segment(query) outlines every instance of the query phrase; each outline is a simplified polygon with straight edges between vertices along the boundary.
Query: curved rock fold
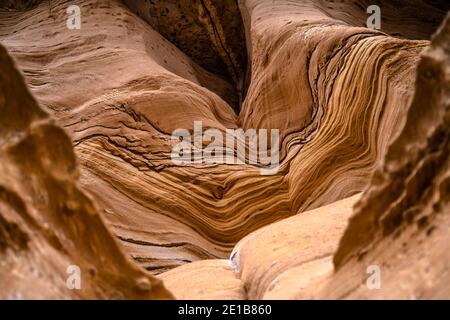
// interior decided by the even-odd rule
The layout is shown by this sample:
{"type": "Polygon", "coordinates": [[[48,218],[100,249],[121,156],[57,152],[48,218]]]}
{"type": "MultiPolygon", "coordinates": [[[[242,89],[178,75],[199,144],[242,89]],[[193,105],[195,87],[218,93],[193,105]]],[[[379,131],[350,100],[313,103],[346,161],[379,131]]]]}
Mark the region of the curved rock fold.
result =
{"type": "Polygon", "coordinates": [[[0,9],[0,42],[9,52],[25,80],[1,46],[0,142],[0,279],[8,284],[2,298],[172,298],[195,299],[426,298],[448,298],[449,190],[449,102],[450,30],[448,17],[429,41],[448,9],[447,4],[424,0],[406,1],[400,9],[382,0],[382,29],[366,28],[368,1],[271,0],[148,2],[109,0],[80,0],[81,30],[66,29],[66,1],[42,1],[24,9],[23,2],[10,1],[0,9]],[[280,130],[280,167],[275,175],[260,175],[260,165],[195,163],[176,165],[171,158],[174,129],[185,129],[193,134],[195,121],[201,121],[204,130],[217,128],[224,136],[227,129],[280,130]],[[67,265],[80,265],[85,285],[81,291],[69,291],[65,284],[67,265]],[[382,271],[382,290],[369,290],[365,284],[368,267],[375,265],[382,271]],[[25,272],[33,273],[33,280],[25,282],[25,272]],[[29,295],[24,293],[31,285],[37,288],[29,295]]]}

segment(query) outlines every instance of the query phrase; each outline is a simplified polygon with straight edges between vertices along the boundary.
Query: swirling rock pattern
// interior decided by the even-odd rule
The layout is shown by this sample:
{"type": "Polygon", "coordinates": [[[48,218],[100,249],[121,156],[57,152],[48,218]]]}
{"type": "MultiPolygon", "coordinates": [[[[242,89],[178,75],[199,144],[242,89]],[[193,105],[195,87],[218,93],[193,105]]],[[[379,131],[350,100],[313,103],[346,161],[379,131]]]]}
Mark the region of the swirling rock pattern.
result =
{"type": "MultiPolygon", "coordinates": [[[[415,105],[432,103],[414,93],[414,86],[447,88],[441,72],[425,76],[428,80],[416,81],[415,71],[423,53],[430,47],[429,35],[445,14],[445,6],[427,1],[407,1],[400,15],[393,5],[383,5],[384,24],[380,31],[364,27],[368,1],[327,1],[247,0],[238,2],[248,59],[247,70],[236,52],[240,46],[232,42],[215,50],[201,66],[198,57],[205,49],[185,51],[187,33],[162,35],[154,29],[153,20],[127,1],[129,7],[120,1],[80,1],[82,25],[80,30],[67,30],[65,9],[72,2],[60,0],[41,4],[26,11],[0,11],[0,41],[11,52],[36,98],[70,134],[80,166],[80,185],[93,198],[112,231],[135,260],[165,281],[176,298],[304,298],[319,297],[376,296],[343,285],[352,261],[391,234],[401,233],[403,218],[419,219],[421,207],[414,206],[417,196],[427,190],[429,181],[436,181],[442,200],[449,194],[442,172],[447,164],[445,143],[425,141],[426,131],[435,128],[436,134],[428,139],[445,141],[448,130],[437,111],[420,122],[416,131],[409,129],[424,111],[415,105]],[[262,176],[258,165],[173,164],[169,155],[174,144],[170,135],[177,127],[191,130],[200,119],[204,128],[231,129],[280,129],[280,170],[273,176],[262,176]],[[410,24],[412,4],[428,15],[419,24],[410,24]],[[184,277],[194,278],[197,289],[194,293],[177,280],[184,277]],[[358,203],[354,216],[345,230],[354,203],[370,182],[369,188],[358,203]],[[426,155],[431,159],[422,165],[433,168],[419,170],[419,160],[426,155]],[[380,168],[371,179],[372,173],[381,165],[391,166],[386,173],[380,168]],[[327,286],[341,281],[338,289],[326,291],[327,286]],[[218,56],[222,59],[215,66],[207,62],[218,56]],[[412,160],[398,160],[411,151],[412,160]],[[221,73],[215,69],[222,64],[228,66],[221,73]],[[211,277],[222,277],[211,287],[211,277]],[[360,227],[367,231],[363,236],[358,232],[360,227]],[[224,60],[224,51],[233,58],[224,60]],[[266,259],[260,255],[271,249],[266,259]],[[233,66],[240,71],[232,75],[233,66]],[[130,8],[141,14],[143,21],[130,8]],[[239,108],[234,105],[238,96],[239,108]]],[[[210,31],[216,27],[219,39],[226,39],[227,17],[214,14],[206,25],[192,27],[205,39],[215,39],[210,31]]],[[[212,1],[200,1],[211,12],[229,12],[212,1]]],[[[189,21],[201,21],[183,0],[180,11],[189,13],[189,21]]],[[[423,201],[441,203],[435,191],[429,191],[423,201]]],[[[436,40],[436,46],[445,47],[444,40],[436,40]]],[[[164,30],[170,26],[170,19],[162,24],[164,30]]],[[[429,234],[446,236],[443,230],[429,234]]],[[[364,264],[353,263],[365,272],[364,264]]],[[[445,89],[437,89],[436,99],[445,89]]]]}
{"type": "MultiPolygon", "coordinates": [[[[160,276],[170,283],[182,275],[188,276],[198,272],[193,278],[206,281],[197,283],[196,290],[209,289],[208,298],[235,299],[235,291],[244,286],[247,298],[256,299],[448,299],[450,292],[449,280],[450,260],[449,252],[450,236],[449,183],[450,85],[450,14],[433,39],[431,46],[422,55],[417,69],[416,90],[407,114],[405,124],[388,148],[387,153],[372,176],[368,189],[363,193],[269,225],[254,232],[239,242],[231,254],[229,267],[236,275],[233,290],[227,291],[227,282],[216,282],[216,287],[206,283],[210,275],[199,261],[189,264],[189,269],[177,268],[160,276]],[[380,286],[375,291],[367,285],[369,268],[374,266],[380,271],[380,286]]],[[[172,284],[171,291],[179,298],[188,298],[186,283],[172,284]]],[[[224,264],[219,260],[209,262],[208,266],[224,264]]]]}
{"type": "Polygon", "coordinates": [[[333,271],[332,258],[347,225],[347,220],[351,216],[354,203],[359,199],[360,194],[283,220],[264,227],[252,233],[240,241],[235,247],[228,260],[213,260],[197,261],[158,275],[177,299],[251,299],[310,298],[310,292],[305,289],[326,279],[333,271]],[[190,281],[180,281],[180,279],[190,279],[190,281]]]}
{"type": "Polygon", "coordinates": [[[235,90],[229,90],[221,97],[232,106],[235,111],[239,112],[241,102],[245,96],[247,82],[246,77],[247,52],[245,48],[245,37],[242,21],[237,2],[233,0],[212,1],[208,0],[196,0],[171,2],[160,0],[150,2],[137,0],[126,0],[125,3],[136,13],[152,26],[152,28],[174,44],[201,66],[223,78],[233,86],[235,90]]]}
{"type": "Polygon", "coordinates": [[[118,298],[137,299],[148,298],[170,298],[171,296],[163,287],[161,281],[148,275],[131,262],[104,224],[93,203],[77,186],[78,170],[70,139],[38,105],[27,89],[21,76],[4,48],[0,46],[0,250],[0,281],[2,285],[0,299],[118,298]],[[81,272],[81,285],[79,290],[72,290],[67,286],[68,276],[66,272],[70,266],[77,266],[81,272]]]}

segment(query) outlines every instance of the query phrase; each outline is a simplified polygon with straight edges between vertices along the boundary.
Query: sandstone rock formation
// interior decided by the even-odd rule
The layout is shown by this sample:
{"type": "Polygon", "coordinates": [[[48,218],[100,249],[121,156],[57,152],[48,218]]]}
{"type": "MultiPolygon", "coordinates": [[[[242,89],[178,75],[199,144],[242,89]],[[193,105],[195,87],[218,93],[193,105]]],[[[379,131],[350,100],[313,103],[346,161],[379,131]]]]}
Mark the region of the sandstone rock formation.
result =
{"type": "Polygon", "coordinates": [[[1,299],[84,298],[171,298],[170,294],[166,291],[159,280],[148,275],[131,262],[120,248],[117,242],[105,226],[93,203],[77,186],[78,170],[70,139],[38,105],[27,89],[21,76],[4,48],[0,45],[0,256],[1,299]],[[70,290],[67,285],[67,272],[73,265],[82,270],[80,290],[70,290]]]}
{"type": "Polygon", "coordinates": [[[243,239],[237,244],[229,260],[212,260],[200,261],[176,268],[160,275],[168,289],[179,299],[193,298],[222,299],[269,299],[310,298],[301,291],[331,274],[333,270],[332,256],[346,227],[348,219],[352,213],[352,206],[361,195],[351,197],[320,208],[297,215],[259,229],[243,239]],[[193,279],[189,281],[179,281],[179,279],[193,279]]]}
{"type": "Polygon", "coordinates": [[[450,205],[449,201],[450,171],[450,14],[433,39],[431,45],[423,54],[418,66],[414,98],[407,113],[405,126],[390,146],[383,161],[374,173],[368,188],[357,206],[334,257],[334,263],[338,271],[331,286],[325,290],[328,297],[344,297],[411,298],[418,299],[449,298],[450,268],[450,205]],[[369,295],[358,287],[361,278],[360,265],[377,263],[384,269],[385,285],[382,289],[369,295]],[[351,278],[347,275],[351,269],[353,274],[351,278]]]}
{"type": "MultiPolygon", "coordinates": [[[[171,2],[160,0],[150,2],[137,0],[126,0],[125,3],[135,12],[151,25],[153,29],[177,46],[199,65],[227,80],[232,86],[233,90],[229,90],[221,97],[226,101],[239,113],[241,102],[245,96],[247,81],[246,76],[247,52],[245,48],[245,38],[243,24],[237,2],[233,0],[212,1],[208,0],[196,0],[171,2]]],[[[207,85],[206,81],[201,85],[207,85]]]]}
{"type": "MultiPolygon", "coordinates": [[[[41,250],[27,250],[37,255],[29,264],[38,270],[50,268],[39,257],[46,250],[55,250],[50,240],[56,237],[63,246],[69,243],[73,251],[53,254],[62,267],[73,254],[81,255],[85,246],[104,253],[114,271],[99,271],[93,255],[72,258],[85,269],[92,263],[99,275],[87,281],[99,294],[80,293],[79,297],[106,297],[115,288],[126,298],[136,297],[135,287],[146,287],[145,297],[170,297],[158,281],[128,262],[103,224],[103,220],[122,245],[126,254],[153,274],[158,274],[176,298],[278,299],[283,298],[449,298],[448,219],[448,102],[449,31],[448,20],[430,44],[429,38],[448,10],[445,2],[407,0],[401,9],[382,0],[382,30],[365,28],[369,1],[290,1],[284,0],[180,1],[178,6],[160,1],[78,0],[81,11],[81,29],[69,30],[66,25],[68,1],[42,2],[25,10],[19,1],[11,1],[0,13],[0,41],[13,56],[35,98],[70,135],[79,164],[81,192],[76,186],[75,159],[62,129],[51,123],[65,147],[57,148],[49,166],[50,151],[34,155],[35,167],[20,158],[11,158],[4,148],[5,166],[26,166],[22,170],[34,178],[8,173],[3,183],[6,190],[13,190],[36,219],[48,220],[55,237],[29,226],[20,233],[41,250]],[[169,156],[175,143],[170,135],[178,127],[194,131],[194,121],[202,120],[204,129],[280,129],[280,168],[275,175],[261,176],[259,164],[192,164],[185,166],[175,165],[169,156]],[[40,202],[32,186],[24,186],[24,179],[45,179],[64,174],[64,187],[43,187],[57,204],[67,199],[82,213],[65,218],[64,208],[40,202]],[[78,219],[81,230],[89,218],[97,221],[89,227],[98,232],[98,247],[77,239],[79,230],[58,219],[78,219]],[[383,270],[385,290],[366,290],[367,266],[374,264],[383,270]],[[122,268],[128,282],[113,277],[122,268]]],[[[47,133],[28,138],[37,122],[52,122],[29,96],[36,115],[4,101],[9,110],[19,110],[12,128],[0,131],[0,138],[8,145],[29,140],[31,150],[62,144],[42,140],[47,133]]],[[[17,256],[17,242],[9,232],[1,232],[12,258],[17,256]]],[[[50,293],[43,287],[39,297],[62,297],[64,292],[50,293]]],[[[9,59],[2,80],[16,74],[9,59]]],[[[19,279],[9,285],[9,295],[23,284],[19,279]]],[[[5,127],[12,112],[4,112],[0,121],[5,127]]],[[[10,268],[1,267],[0,278],[6,280],[10,268]]],[[[27,92],[23,85],[16,92],[27,92]]]]}

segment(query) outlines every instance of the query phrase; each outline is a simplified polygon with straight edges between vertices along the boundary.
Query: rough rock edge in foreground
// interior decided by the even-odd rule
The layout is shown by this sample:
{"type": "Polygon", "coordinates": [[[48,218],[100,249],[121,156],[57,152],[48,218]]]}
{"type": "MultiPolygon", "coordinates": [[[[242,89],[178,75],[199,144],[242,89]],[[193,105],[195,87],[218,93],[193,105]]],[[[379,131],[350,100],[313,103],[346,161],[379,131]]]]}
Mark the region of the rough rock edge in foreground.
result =
{"type": "Polygon", "coordinates": [[[134,265],[122,251],[117,242],[106,228],[93,203],[77,186],[78,169],[70,138],[39,106],[26,87],[12,60],[4,48],[0,46],[0,282],[5,290],[0,290],[0,299],[62,299],[66,298],[101,299],[119,298],[132,299],[172,298],[171,294],[167,292],[160,281],[134,265]],[[81,271],[81,290],[70,290],[67,286],[67,267],[77,265],[81,271]]]}
{"type": "Polygon", "coordinates": [[[320,296],[328,298],[437,299],[448,299],[450,295],[450,201],[450,14],[447,17],[433,38],[430,48],[423,53],[417,69],[416,87],[414,98],[408,112],[404,128],[392,142],[383,161],[373,175],[371,183],[356,206],[334,258],[334,264],[337,271],[329,285],[324,287],[320,296]],[[381,287],[377,290],[367,290],[366,283],[367,275],[367,266],[376,265],[381,273],[381,287]]]}

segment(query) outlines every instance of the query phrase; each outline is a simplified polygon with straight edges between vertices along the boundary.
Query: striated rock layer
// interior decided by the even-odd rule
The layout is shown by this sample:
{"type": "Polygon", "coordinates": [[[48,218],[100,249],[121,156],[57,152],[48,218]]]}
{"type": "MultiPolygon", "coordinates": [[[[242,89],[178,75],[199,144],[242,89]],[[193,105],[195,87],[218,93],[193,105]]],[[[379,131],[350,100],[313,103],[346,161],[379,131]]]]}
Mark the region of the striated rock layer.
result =
{"type": "Polygon", "coordinates": [[[243,25],[237,1],[231,0],[212,1],[208,0],[195,0],[170,2],[162,0],[155,1],[125,0],[130,9],[141,17],[152,26],[152,28],[174,44],[201,66],[221,77],[234,86],[234,90],[229,90],[221,97],[226,101],[239,113],[241,102],[245,96],[247,81],[246,76],[247,52],[245,48],[245,38],[243,25]]]}
{"type": "Polygon", "coordinates": [[[0,299],[82,298],[86,299],[99,298],[171,298],[160,281],[148,275],[130,261],[104,224],[93,203],[78,187],[77,182],[79,172],[69,137],[39,106],[26,87],[22,78],[5,49],[0,45],[0,253],[0,280],[2,287],[0,299]],[[70,290],[66,283],[74,265],[81,271],[81,290],[70,290]]]}
{"type": "Polygon", "coordinates": [[[198,261],[172,270],[164,273],[159,276],[177,299],[253,299],[308,298],[308,293],[305,289],[318,283],[333,272],[332,256],[347,225],[347,221],[351,214],[353,205],[360,198],[359,194],[352,197],[338,201],[329,205],[300,214],[269,225],[254,232],[243,239],[237,244],[232,253],[229,260],[214,260],[198,261]]]}
{"type": "Polygon", "coordinates": [[[296,2],[248,1],[240,2],[251,63],[251,77],[248,92],[239,115],[221,98],[230,88],[227,82],[203,69],[118,1],[80,1],[82,24],[81,30],[67,30],[65,25],[67,1],[52,1],[51,16],[46,2],[26,12],[0,12],[0,40],[13,54],[38,100],[52,111],[60,124],[70,131],[81,166],[81,183],[99,204],[114,232],[123,242],[130,254],[147,268],[157,273],[187,262],[208,258],[225,258],[239,240],[252,231],[283,218],[345,198],[361,191],[367,182],[376,163],[384,153],[390,137],[400,127],[414,82],[413,71],[421,51],[428,45],[428,41],[414,41],[394,38],[380,32],[339,20],[325,13],[333,10],[311,1],[296,2]],[[227,128],[280,129],[282,167],[275,176],[262,176],[256,165],[204,165],[175,166],[169,157],[173,144],[169,135],[177,128],[193,129],[194,120],[203,120],[203,128],[217,128],[223,132],[227,128]]]}
{"type": "Polygon", "coordinates": [[[431,46],[423,54],[417,69],[416,87],[414,97],[407,114],[405,126],[390,146],[383,161],[374,173],[368,188],[356,206],[348,227],[341,240],[333,261],[337,271],[330,285],[322,291],[327,297],[340,298],[381,298],[448,299],[450,295],[450,158],[450,14],[432,40],[431,46]],[[383,276],[382,288],[373,292],[365,292],[360,286],[362,266],[376,263],[381,268],[383,276]]]}
{"type": "MultiPolygon", "coordinates": [[[[25,11],[0,10],[0,40],[15,59],[29,87],[38,100],[70,134],[80,166],[80,186],[93,199],[112,232],[135,261],[162,279],[176,298],[222,298],[241,299],[306,298],[449,297],[447,276],[448,260],[444,252],[448,247],[448,92],[448,26],[444,26],[431,44],[427,39],[445,13],[446,6],[433,1],[406,1],[401,14],[395,6],[382,1],[382,30],[365,28],[367,1],[329,1],[247,0],[238,1],[247,52],[239,56],[242,42],[226,33],[240,26],[235,1],[181,1],[177,8],[155,1],[141,6],[133,1],[80,0],[81,30],[66,29],[67,8],[73,2],[61,0],[41,3],[25,11]],[[280,129],[280,167],[276,175],[261,175],[261,166],[252,164],[233,165],[194,163],[185,166],[173,164],[170,154],[175,143],[170,134],[176,129],[194,130],[194,121],[202,121],[203,129],[280,129]],[[386,290],[368,290],[365,282],[369,265],[378,265],[382,271],[386,290]],[[172,26],[172,15],[186,15],[185,26],[172,26]],[[154,12],[167,12],[155,20],[154,12]],[[195,47],[191,32],[200,40],[195,47]],[[422,22],[412,25],[411,18],[422,22]],[[413,3],[417,8],[411,17],[413,3]],[[410,261],[413,267],[402,266],[410,261]]],[[[138,287],[152,287],[147,293],[163,298],[166,293],[157,280],[144,276],[147,280],[138,280],[138,287]]],[[[116,252],[121,252],[99,220],[99,229],[106,234],[99,246],[91,245],[91,250],[112,246],[116,252]]],[[[56,215],[65,210],[32,202],[28,206],[56,215]]],[[[137,267],[121,261],[122,268],[144,275],[137,267]]],[[[115,281],[91,280],[92,287],[101,283],[116,288],[115,281]]],[[[21,178],[15,175],[3,184],[10,189],[21,178]]],[[[83,206],[81,200],[69,206],[83,206]]],[[[16,159],[13,165],[26,165],[16,159]]],[[[57,192],[54,199],[65,199],[57,192]]]]}
{"type": "MultiPolygon", "coordinates": [[[[315,209],[267,226],[249,235],[237,244],[231,256],[228,269],[234,271],[236,279],[231,287],[226,272],[216,285],[205,284],[212,276],[200,262],[193,263],[187,268],[181,267],[160,276],[169,284],[176,297],[186,298],[187,283],[172,283],[181,274],[187,277],[195,274],[197,293],[208,287],[208,298],[233,299],[240,288],[245,287],[246,298],[257,299],[448,299],[450,295],[450,258],[449,254],[450,234],[449,186],[450,168],[449,148],[450,128],[450,80],[450,14],[434,38],[430,47],[422,55],[417,68],[415,93],[407,112],[405,124],[392,141],[385,156],[374,173],[366,191],[362,194],[315,209]],[[380,283],[375,289],[368,286],[373,270],[378,270],[380,283]]],[[[209,262],[208,267],[222,265],[221,261],[209,262]]]]}

